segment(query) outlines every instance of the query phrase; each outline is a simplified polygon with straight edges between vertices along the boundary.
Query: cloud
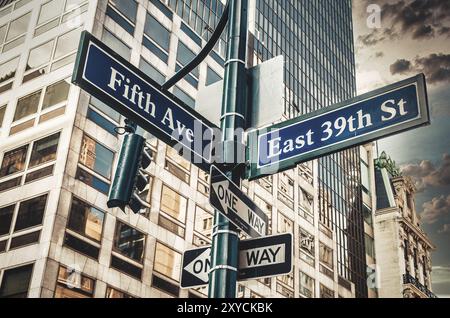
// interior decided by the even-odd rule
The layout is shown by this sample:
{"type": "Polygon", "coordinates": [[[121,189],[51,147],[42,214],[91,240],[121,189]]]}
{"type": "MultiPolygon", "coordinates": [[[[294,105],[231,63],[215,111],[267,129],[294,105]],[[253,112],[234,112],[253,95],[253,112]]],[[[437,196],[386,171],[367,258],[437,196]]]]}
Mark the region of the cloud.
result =
{"type": "Polygon", "coordinates": [[[432,276],[433,292],[441,298],[444,297],[450,297],[450,267],[446,266],[433,266],[432,269],[432,276]]]}
{"type": "Polygon", "coordinates": [[[418,191],[423,191],[425,187],[429,186],[436,187],[445,187],[450,185],[450,154],[443,154],[440,166],[436,167],[432,162],[428,160],[424,160],[417,164],[408,164],[401,167],[402,173],[412,178],[418,191]]]}
{"type": "Polygon", "coordinates": [[[384,52],[376,52],[375,55],[376,58],[380,58],[384,57],[384,52]]]}
{"type": "Polygon", "coordinates": [[[438,231],[439,234],[445,234],[450,233],[450,224],[444,224],[442,228],[439,230],[438,231]]]}
{"type": "Polygon", "coordinates": [[[400,59],[395,62],[390,66],[390,70],[392,75],[400,74],[402,75],[410,73],[423,73],[426,75],[428,83],[450,82],[450,54],[445,54],[441,53],[437,54],[434,53],[424,57],[418,57],[413,61],[409,61],[404,59],[400,59]]]}
{"type": "Polygon", "coordinates": [[[392,74],[403,74],[411,72],[412,65],[410,61],[404,59],[400,59],[398,60],[390,66],[391,75],[392,74]]]}
{"type": "Polygon", "coordinates": [[[432,273],[433,283],[450,283],[450,267],[446,266],[433,266],[432,269],[432,273]]]}
{"type": "Polygon", "coordinates": [[[374,29],[369,33],[358,38],[359,43],[368,46],[375,45],[388,39],[400,36],[409,36],[414,39],[425,39],[437,36],[450,36],[450,2],[439,0],[408,0],[410,1],[401,0],[394,2],[385,0],[377,2],[381,7],[381,13],[382,25],[387,26],[386,30],[388,30],[389,36],[379,29],[374,29]]]}
{"type": "Polygon", "coordinates": [[[420,215],[423,222],[429,224],[434,224],[440,219],[450,214],[450,195],[446,196],[442,195],[439,197],[435,197],[430,201],[423,203],[423,211],[420,215]]]}
{"type": "Polygon", "coordinates": [[[375,89],[383,86],[387,85],[387,83],[385,79],[381,76],[380,72],[376,70],[366,71],[362,71],[358,70],[356,75],[357,81],[357,85],[358,93],[361,94],[375,89]]]}

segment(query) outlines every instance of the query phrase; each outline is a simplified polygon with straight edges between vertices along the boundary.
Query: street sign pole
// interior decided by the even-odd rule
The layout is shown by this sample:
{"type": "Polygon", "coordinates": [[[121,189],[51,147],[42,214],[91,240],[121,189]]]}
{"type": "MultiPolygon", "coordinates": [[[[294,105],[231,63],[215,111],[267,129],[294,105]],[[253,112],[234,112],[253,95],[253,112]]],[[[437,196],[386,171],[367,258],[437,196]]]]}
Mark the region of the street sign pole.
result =
{"type": "MultiPolygon", "coordinates": [[[[248,0],[229,0],[230,8],[228,30],[228,46],[225,67],[221,120],[222,140],[222,161],[224,165],[226,175],[236,184],[240,186],[244,168],[242,164],[245,160],[245,150],[243,132],[245,125],[246,105],[246,63],[248,4],[248,0]]],[[[208,294],[210,298],[236,298],[236,292],[239,246],[239,236],[237,227],[215,209],[211,255],[211,268],[209,276],[209,287],[208,294]]]]}

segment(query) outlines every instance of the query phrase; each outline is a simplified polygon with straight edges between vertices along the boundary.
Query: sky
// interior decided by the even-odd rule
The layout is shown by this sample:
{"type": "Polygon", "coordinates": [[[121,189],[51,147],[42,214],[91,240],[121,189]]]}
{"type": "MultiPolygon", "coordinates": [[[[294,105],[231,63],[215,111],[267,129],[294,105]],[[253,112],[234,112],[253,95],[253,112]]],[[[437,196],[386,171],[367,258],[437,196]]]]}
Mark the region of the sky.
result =
{"type": "Polygon", "coordinates": [[[408,78],[423,72],[426,76],[431,116],[431,125],[377,141],[378,152],[386,151],[402,170],[403,174],[412,177],[417,188],[416,209],[422,219],[422,227],[437,248],[432,257],[433,270],[432,275],[434,293],[440,297],[450,297],[450,0],[353,0],[354,28],[357,86],[359,94],[408,78]]]}

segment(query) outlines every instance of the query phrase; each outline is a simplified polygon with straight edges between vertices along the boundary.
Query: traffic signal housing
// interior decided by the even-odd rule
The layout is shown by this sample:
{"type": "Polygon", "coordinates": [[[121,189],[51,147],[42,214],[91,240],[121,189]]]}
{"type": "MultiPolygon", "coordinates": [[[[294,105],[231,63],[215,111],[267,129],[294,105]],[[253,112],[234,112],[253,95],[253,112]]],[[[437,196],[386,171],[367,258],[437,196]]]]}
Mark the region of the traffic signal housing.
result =
{"type": "Polygon", "coordinates": [[[125,212],[125,207],[129,206],[134,213],[139,213],[145,207],[150,207],[145,201],[141,199],[139,195],[149,183],[149,175],[145,170],[150,164],[152,159],[151,150],[145,146],[145,138],[133,132],[125,134],[119,157],[118,162],[113,182],[108,197],[107,206],[110,208],[118,207],[125,212]]]}

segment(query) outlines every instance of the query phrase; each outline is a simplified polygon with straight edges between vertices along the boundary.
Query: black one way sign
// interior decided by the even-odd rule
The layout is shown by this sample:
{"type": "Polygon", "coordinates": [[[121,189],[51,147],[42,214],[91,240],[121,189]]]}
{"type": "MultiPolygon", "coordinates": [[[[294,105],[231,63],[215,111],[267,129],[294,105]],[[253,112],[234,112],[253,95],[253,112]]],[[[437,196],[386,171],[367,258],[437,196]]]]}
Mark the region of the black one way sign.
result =
{"type": "MultiPolygon", "coordinates": [[[[292,233],[284,234],[240,241],[239,252],[239,256],[238,281],[289,274],[292,270],[292,233]]],[[[183,256],[181,276],[180,282],[182,288],[190,288],[203,286],[208,284],[208,276],[210,268],[210,261],[211,245],[191,250],[186,250],[183,256]]]]}
{"type": "Polygon", "coordinates": [[[214,166],[211,166],[210,191],[210,202],[213,207],[217,209],[233,223],[252,237],[259,237],[267,234],[268,217],[249,197],[244,194],[240,188],[229,179],[218,169],[214,166]]]}

